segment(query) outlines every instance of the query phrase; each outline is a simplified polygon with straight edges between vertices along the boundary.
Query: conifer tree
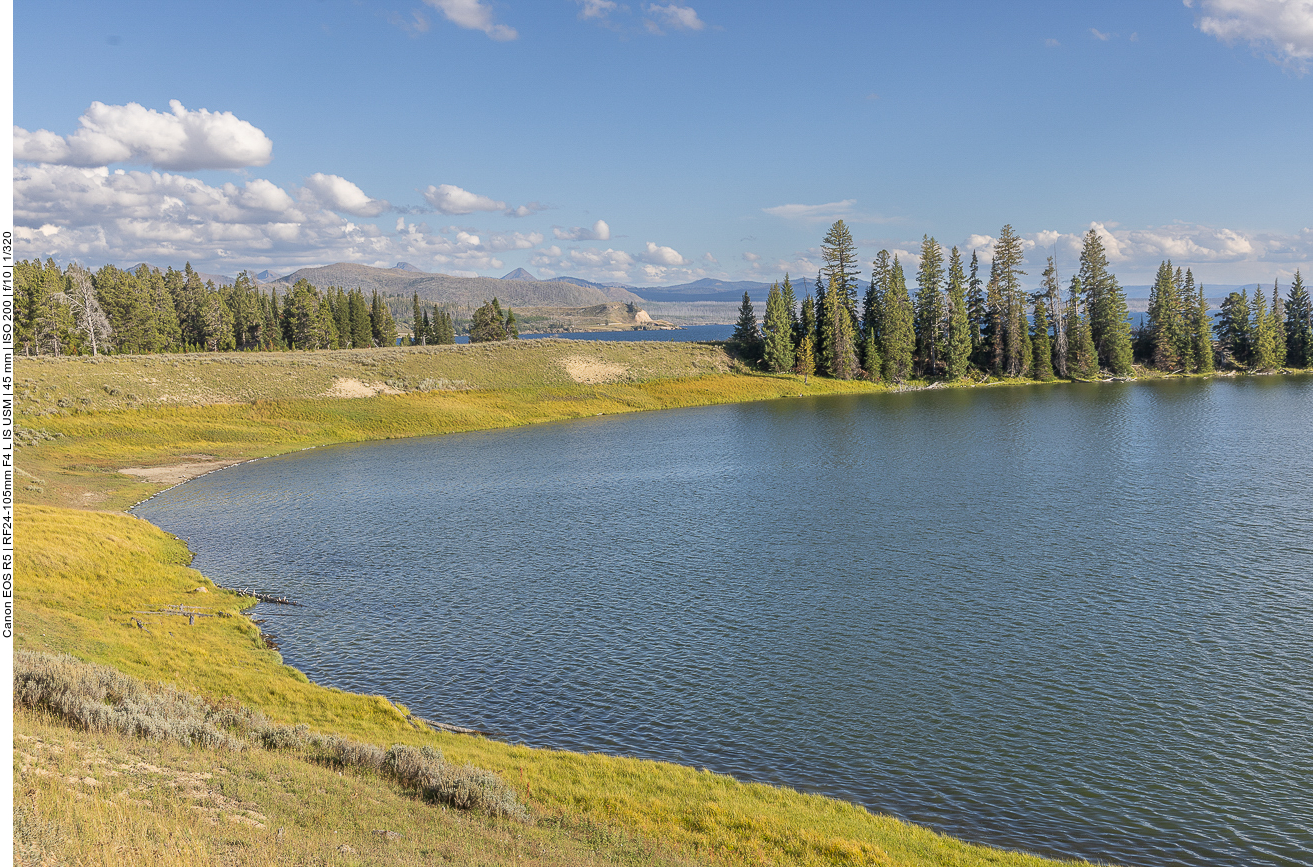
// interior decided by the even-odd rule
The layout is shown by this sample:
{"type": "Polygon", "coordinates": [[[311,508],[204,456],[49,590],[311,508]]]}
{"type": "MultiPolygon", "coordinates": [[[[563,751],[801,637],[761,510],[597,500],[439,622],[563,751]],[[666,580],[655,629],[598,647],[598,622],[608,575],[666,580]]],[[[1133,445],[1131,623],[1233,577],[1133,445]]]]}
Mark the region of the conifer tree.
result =
{"type": "Polygon", "coordinates": [[[1313,366],[1313,303],[1302,281],[1301,273],[1297,269],[1288,294],[1288,300],[1285,306],[1286,312],[1287,364],[1293,367],[1304,368],[1313,366]]]}
{"type": "Polygon", "coordinates": [[[1252,339],[1250,365],[1255,370],[1271,370],[1275,365],[1275,334],[1271,316],[1267,310],[1266,299],[1260,285],[1256,289],[1251,303],[1252,319],[1251,331],[1252,339]]]}
{"type": "Polygon", "coordinates": [[[840,290],[839,278],[831,275],[825,297],[826,317],[830,330],[828,342],[833,353],[828,365],[832,377],[845,380],[854,378],[858,370],[855,348],[854,333],[852,319],[845,307],[845,301],[840,290]]]}
{"type": "Polygon", "coordinates": [[[921,261],[917,276],[918,291],[915,305],[914,322],[917,350],[923,374],[927,376],[937,375],[943,341],[944,304],[942,290],[944,279],[942,250],[934,239],[925,234],[921,249],[921,261]]]}
{"type": "Polygon", "coordinates": [[[818,272],[815,285],[815,297],[814,306],[815,310],[814,341],[816,372],[820,375],[826,375],[830,374],[828,363],[833,354],[833,347],[829,345],[828,340],[832,331],[828,319],[828,313],[825,303],[826,284],[822,279],[822,275],[818,272]]]}
{"type": "Polygon", "coordinates": [[[763,332],[763,359],[770,372],[781,372],[791,370],[794,365],[794,352],[792,340],[792,326],[786,305],[785,298],[778,283],[773,283],[768,294],[763,332]]]}
{"type": "Polygon", "coordinates": [[[1048,299],[1047,293],[1037,293],[1033,298],[1032,360],[1031,374],[1034,379],[1048,381],[1054,378],[1052,345],[1050,341],[1047,307],[1048,299]]]}
{"type": "Polygon", "coordinates": [[[964,377],[970,363],[972,344],[966,294],[967,288],[967,278],[963,271],[961,257],[957,247],[952,247],[948,275],[948,333],[945,357],[946,376],[950,381],[964,377]]]}
{"type": "Polygon", "coordinates": [[[1047,306],[1047,313],[1053,326],[1052,366],[1058,376],[1064,378],[1068,376],[1067,366],[1068,354],[1068,320],[1064,315],[1060,297],[1061,293],[1054,257],[1050,256],[1045,269],[1042,273],[1044,295],[1047,306]]]}
{"type": "MultiPolygon", "coordinates": [[[[1211,319],[1203,285],[1198,286],[1197,299],[1194,312],[1192,350],[1194,371],[1200,373],[1212,373],[1214,369],[1214,355],[1212,339],[1211,319]]],[[[1192,272],[1187,271],[1187,285],[1193,282],[1192,272]]]]}
{"type": "Polygon", "coordinates": [[[816,325],[815,309],[816,305],[812,296],[808,294],[802,303],[799,326],[801,337],[799,341],[799,352],[802,345],[802,339],[811,338],[812,366],[812,373],[815,373],[815,361],[816,345],[815,341],[816,325]]]}
{"type": "Polygon", "coordinates": [[[1085,236],[1081,255],[1079,276],[1086,295],[1086,311],[1101,364],[1119,376],[1132,373],[1132,353],[1129,318],[1125,296],[1115,278],[1108,270],[1106,255],[1102,242],[1095,229],[1090,229],[1085,236]]]}
{"type": "Polygon", "coordinates": [[[373,345],[373,337],[369,310],[364,300],[362,291],[357,288],[351,292],[348,300],[350,325],[350,339],[352,348],[365,348],[373,345]]]}
{"type": "Polygon", "coordinates": [[[1020,284],[1020,277],[1027,273],[1019,268],[1023,258],[1022,242],[1008,223],[1001,229],[999,238],[994,247],[993,274],[1002,307],[1004,361],[1008,375],[1013,376],[1023,375],[1030,362],[1029,354],[1026,349],[1029,339],[1025,300],[1020,284]]]}
{"type": "Polygon", "coordinates": [[[843,220],[838,220],[831,227],[821,244],[821,255],[825,264],[820,277],[824,277],[824,283],[818,278],[817,295],[828,289],[828,279],[835,279],[841,308],[849,314],[851,327],[856,323],[856,303],[859,280],[859,266],[856,258],[855,247],[850,231],[843,220]]]}
{"type": "Polygon", "coordinates": [[[873,333],[868,332],[863,339],[861,357],[862,368],[868,378],[873,381],[877,381],[883,378],[883,364],[878,343],[873,333]]]}
{"type": "Polygon", "coordinates": [[[794,290],[788,273],[786,272],[781,288],[782,300],[788,316],[791,348],[795,353],[800,338],[798,305],[794,290]]]}
{"type": "Polygon", "coordinates": [[[971,356],[972,362],[983,369],[989,365],[985,357],[985,344],[984,335],[987,319],[987,309],[983,283],[979,276],[979,265],[977,251],[973,250],[971,257],[967,308],[968,324],[972,345],[971,356]]]}
{"type": "Polygon", "coordinates": [[[412,306],[411,329],[412,333],[410,345],[420,345],[424,332],[424,328],[422,318],[422,310],[417,292],[412,295],[412,306]]]}
{"type": "Polygon", "coordinates": [[[1080,309],[1084,298],[1079,276],[1075,275],[1072,279],[1070,286],[1070,298],[1068,306],[1068,319],[1072,338],[1069,343],[1068,372],[1069,376],[1082,379],[1090,379],[1098,374],[1098,361],[1097,350],[1094,342],[1088,311],[1080,309]]]}
{"type": "Polygon", "coordinates": [[[982,334],[983,344],[984,368],[994,375],[1001,375],[1004,369],[1005,357],[1005,332],[1007,321],[1006,303],[1001,293],[995,265],[991,265],[991,275],[987,285],[985,306],[986,312],[982,334]]]}
{"type": "Polygon", "coordinates": [[[863,300],[862,323],[863,334],[873,339],[878,347],[882,341],[882,323],[884,300],[890,278],[891,266],[890,253],[886,250],[880,250],[872,264],[872,276],[863,300]]]}
{"type": "Polygon", "coordinates": [[[1273,361],[1274,367],[1281,368],[1286,365],[1288,352],[1288,345],[1285,320],[1286,320],[1284,305],[1279,292],[1279,283],[1274,281],[1270,319],[1274,336],[1273,361]]]}
{"type": "Polygon", "coordinates": [[[1214,327],[1222,357],[1237,366],[1244,366],[1250,363],[1252,342],[1251,335],[1250,306],[1246,289],[1239,292],[1231,292],[1222,303],[1221,310],[1214,327]]]}
{"type": "Polygon", "coordinates": [[[755,363],[761,356],[761,337],[752,303],[749,294],[745,292],[743,298],[736,327],[729,341],[736,345],[740,354],[755,363]]]}
{"type": "Polygon", "coordinates": [[[397,337],[395,321],[390,310],[375,289],[372,297],[370,319],[372,336],[375,345],[382,347],[387,346],[395,346],[397,337]]]}
{"type": "Polygon", "coordinates": [[[1160,371],[1175,371],[1182,362],[1179,353],[1182,329],[1177,283],[1170,260],[1161,263],[1151,290],[1148,308],[1148,361],[1160,371]]]}
{"type": "Polygon", "coordinates": [[[803,376],[805,380],[816,373],[814,345],[814,339],[811,331],[804,331],[797,355],[796,360],[795,372],[803,376]]]}
{"type": "Polygon", "coordinates": [[[889,285],[885,300],[882,355],[885,379],[893,384],[905,381],[912,372],[915,337],[912,304],[906,288],[905,274],[896,255],[890,270],[889,285]]]}

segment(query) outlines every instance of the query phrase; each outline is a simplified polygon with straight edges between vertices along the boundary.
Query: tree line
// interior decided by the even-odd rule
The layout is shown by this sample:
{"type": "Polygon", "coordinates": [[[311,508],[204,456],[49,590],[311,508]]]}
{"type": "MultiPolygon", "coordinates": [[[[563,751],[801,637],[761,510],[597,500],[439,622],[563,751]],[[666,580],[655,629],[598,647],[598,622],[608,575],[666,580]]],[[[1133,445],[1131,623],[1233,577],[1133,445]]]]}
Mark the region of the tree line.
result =
{"type": "MultiPolygon", "coordinates": [[[[251,351],[338,349],[393,346],[398,342],[398,326],[392,310],[402,300],[374,292],[368,300],[361,290],[330,287],[322,291],[302,278],[281,294],[276,288],[263,289],[244,271],[231,284],[218,287],[186,265],[182,271],[141,266],[131,271],[107,265],[94,272],[73,263],[63,270],[51,259],[18,262],[15,267],[15,346],[27,355],[251,351]]],[[[422,303],[416,294],[411,301],[411,345],[455,344],[458,325],[450,309],[422,303]]],[[[472,342],[518,338],[515,315],[493,300],[475,311],[470,330],[472,342]]]]}
{"type": "Polygon", "coordinates": [[[761,329],[746,292],[731,342],[745,356],[772,371],[901,382],[914,378],[955,380],[971,373],[1040,380],[1093,378],[1103,372],[1127,377],[1136,361],[1166,372],[1209,373],[1221,365],[1257,370],[1313,366],[1313,310],[1298,270],[1284,302],[1276,285],[1270,307],[1261,291],[1230,293],[1214,323],[1201,283],[1167,261],[1160,267],[1151,294],[1147,318],[1133,330],[1123,289],[1110,269],[1101,239],[1093,229],[1084,236],[1078,269],[1063,292],[1054,258],[1049,256],[1038,291],[1028,292],[1021,287],[1023,243],[1010,225],[1002,227],[986,279],[975,250],[967,264],[956,246],[947,254],[933,237],[924,236],[913,297],[900,258],[884,249],[876,256],[863,294],[852,236],[841,219],[830,228],[821,245],[823,266],[815,282],[820,297],[806,296],[799,305],[789,274],[770,288],[761,329]]]}

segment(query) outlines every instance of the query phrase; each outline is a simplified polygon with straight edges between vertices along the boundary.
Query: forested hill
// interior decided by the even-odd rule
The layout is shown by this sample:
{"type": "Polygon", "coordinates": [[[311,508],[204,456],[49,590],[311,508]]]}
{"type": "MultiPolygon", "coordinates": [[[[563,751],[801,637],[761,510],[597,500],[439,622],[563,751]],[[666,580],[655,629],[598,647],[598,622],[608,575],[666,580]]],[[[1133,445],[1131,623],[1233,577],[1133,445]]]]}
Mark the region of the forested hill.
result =
{"type": "Polygon", "coordinates": [[[495,296],[507,307],[584,307],[607,303],[610,299],[597,288],[556,281],[508,280],[482,277],[462,277],[440,274],[431,274],[393,268],[386,269],[354,264],[338,263],[329,266],[301,269],[270,284],[282,290],[303,279],[318,287],[338,287],[349,290],[358,288],[367,295],[376,290],[381,294],[405,296],[416,294],[424,301],[477,307],[495,296]]]}

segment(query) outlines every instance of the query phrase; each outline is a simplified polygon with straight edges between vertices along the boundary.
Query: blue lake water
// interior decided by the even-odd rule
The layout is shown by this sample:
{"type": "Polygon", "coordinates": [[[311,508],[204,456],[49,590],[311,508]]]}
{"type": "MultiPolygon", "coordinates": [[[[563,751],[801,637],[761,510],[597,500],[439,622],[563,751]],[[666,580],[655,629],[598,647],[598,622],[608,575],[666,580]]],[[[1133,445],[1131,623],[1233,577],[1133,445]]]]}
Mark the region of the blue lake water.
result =
{"type": "Polygon", "coordinates": [[[218,582],[286,593],[304,605],[268,622],[287,660],[319,683],[390,696],[421,716],[486,729],[523,743],[664,759],[858,802],[980,843],[1131,864],[1300,865],[1313,860],[1313,376],[977,389],[781,401],[607,417],[527,428],[317,449],[219,471],[147,501],[136,513],[189,540],[199,568],[218,582]]]}

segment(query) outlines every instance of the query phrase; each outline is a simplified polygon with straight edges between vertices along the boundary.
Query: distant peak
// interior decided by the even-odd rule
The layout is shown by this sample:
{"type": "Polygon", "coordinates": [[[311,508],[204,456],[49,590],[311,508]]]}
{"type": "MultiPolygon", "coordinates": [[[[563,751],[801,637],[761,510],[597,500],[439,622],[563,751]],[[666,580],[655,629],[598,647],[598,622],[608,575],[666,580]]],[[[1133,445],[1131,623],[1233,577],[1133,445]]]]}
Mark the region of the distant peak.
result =
{"type": "Polygon", "coordinates": [[[421,273],[425,273],[419,268],[407,262],[399,262],[394,266],[394,270],[400,270],[421,273]]]}
{"type": "Polygon", "coordinates": [[[518,268],[513,271],[505,275],[499,279],[508,280],[516,280],[537,281],[536,277],[526,270],[522,268],[518,268]]]}

